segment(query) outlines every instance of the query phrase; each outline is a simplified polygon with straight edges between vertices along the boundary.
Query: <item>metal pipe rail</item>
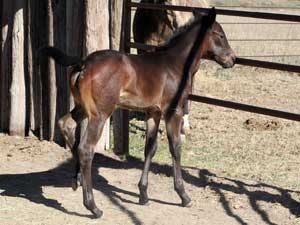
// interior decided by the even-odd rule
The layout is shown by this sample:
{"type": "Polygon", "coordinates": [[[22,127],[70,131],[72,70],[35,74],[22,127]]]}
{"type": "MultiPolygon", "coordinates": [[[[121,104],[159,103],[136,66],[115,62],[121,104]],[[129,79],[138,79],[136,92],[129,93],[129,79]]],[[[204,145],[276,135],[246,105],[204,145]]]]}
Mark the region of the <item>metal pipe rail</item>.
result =
{"type": "Polygon", "coordinates": [[[218,106],[249,112],[256,113],[264,115],[276,117],[286,119],[300,122],[300,115],[298,114],[287,112],[276,110],[261,107],[255,106],[239,103],[228,101],[217,99],[201,96],[193,95],[189,95],[189,100],[202,103],[208,104],[212,104],[218,106]]]}
{"type": "MultiPolygon", "coordinates": [[[[255,12],[246,11],[238,10],[216,9],[216,13],[220,15],[235,16],[244,17],[248,17],[262,19],[279,20],[283,21],[296,22],[300,22],[300,16],[296,15],[280,14],[275,13],[255,12]]],[[[149,9],[160,10],[172,10],[177,11],[192,12],[196,11],[201,13],[206,14],[209,12],[209,8],[188,7],[184,6],[163,5],[159,4],[141,3],[137,3],[132,2],[128,3],[130,7],[139,8],[149,9]]]]}
{"type": "MultiPolygon", "coordinates": [[[[285,64],[279,63],[270,62],[258,60],[249,59],[243,58],[237,58],[236,60],[236,64],[238,64],[248,66],[258,67],[268,69],[273,69],[283,71],[300,73],[300,66],[294,65],[285,64]]],[[[154,51],[156,47],[157,46],[151,45],[147,45],[139,43],[135,43],[131,42],[127,45],[131,48],[135,48],[143,50],[154,51]]]]}

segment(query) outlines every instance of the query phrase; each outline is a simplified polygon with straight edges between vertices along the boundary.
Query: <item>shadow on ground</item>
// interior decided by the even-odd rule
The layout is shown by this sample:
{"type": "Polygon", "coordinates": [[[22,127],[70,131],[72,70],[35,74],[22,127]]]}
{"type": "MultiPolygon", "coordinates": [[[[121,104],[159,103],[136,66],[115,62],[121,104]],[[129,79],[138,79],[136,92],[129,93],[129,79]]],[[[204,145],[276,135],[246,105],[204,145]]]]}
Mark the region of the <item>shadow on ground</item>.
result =
{"type": "MultiPolygon", "coordinates": [[[[266,224],[274,225],[266,212],[258,206],[258,201],[262,201],[270,203],[276,203],[289,210],[292,215],[296,216],[300,216],[300,203],[291,197],[292,193],[300,193],[292,190],[288,190],[262,183],[253,185],[235,179],[231,179],[224,177],[220,177],[206,170],[202,170],[195,168],[191,169],[198,171],[198,176],[192,175],[189,171],[191,168],[184,168],[183,173],[184,181],[199,188],[209,187],[218,194],[221,203],[227,215],[233,218],[240,224],[247,224],[240,216],[235,214],[229,205],[229,201],[223,192],[231,192],[235,194],[247,196],[253,211],[257,213],[266,224]]],[[[46,198],[43,194],[42,187],[48,186],[55,187],[71,187],[71,178],[73,174],[71,162],[67,161],[56,168],[42,172],[22,174],[4,174],[0,175],[0,182],[1,196],[7,196],[23,198],[27,199],[33,203],[40,204],[59,210],[67,214],[85,217],[92,217],[88,214],[84,214],[70,211],[63,207],[57,200],[46,198]]],[[[143,224],[142,219],[138,218],[136,214],[119,202],[138,204],[138,193],[131,192],[109,184],[105,178],[98,174],[98,168],[125,169],[142,169],[143,163],[140,159],[131,158],[126,162],[120,161],[101,154],[96,153],[93,163],[93,171],[94,189],[100,191],[107,196],[111,203],[118,207],[122,212],[126,213],[134,224],[143,224]],[[135,202],[125,199],[120,196],[121,193],[129,196],[137,197],[135,202]]],[[[161,165],[153,162],[150,170],[154,173],[159,173],[168,176],[172,176],[172,168],[168,165],[161,165]]],[[[155,201],[162,204],[177,205],[177,204],[166,202],[156,199],[150,199],[150,201],[155,201]]],[[[129,182],[138,182],[136,179],[129,182]]]]}

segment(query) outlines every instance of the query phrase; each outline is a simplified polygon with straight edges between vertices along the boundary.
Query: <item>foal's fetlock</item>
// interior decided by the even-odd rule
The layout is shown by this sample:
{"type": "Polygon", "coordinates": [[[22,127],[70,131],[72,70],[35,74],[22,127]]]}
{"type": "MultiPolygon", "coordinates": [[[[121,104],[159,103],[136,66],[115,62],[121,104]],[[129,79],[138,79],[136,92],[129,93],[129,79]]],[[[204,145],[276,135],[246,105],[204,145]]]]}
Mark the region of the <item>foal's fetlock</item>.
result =
{"type": "Polygon", "coordinates": [[[140,194],[139,200],[139,204],[142,205],[148,205],[149,204],[149,200],[147,194],[145,195],[140,194]]]}
{"type": "Polygon", "coordinates": [[[183,185],[179,185],[181,184],[177,185],[175,183],[175,190],[181,199],[182,200],[182,204],[180,204],[184,207],[191,207],[192,203],[191,199],[187,194],[184,189],[183,185]]]}
{"type": "Polygon", "coordinates": [[[139,186],[140,193],[139,200],[139,204],[144,205],[148,205],[149,201],[147,193],[147,187],[139,183],[138,187],[139,186]]]}
{"type": "Polygon", "coordinates": [[[84,205],[87,209],[91,211],[95,218],[101,218],[103,215],[103,211],[102,211],[99,209],[93,204],[92,203],[93,206],[90,205],[92,204],[85,203],[84,204],[84,205]]]}

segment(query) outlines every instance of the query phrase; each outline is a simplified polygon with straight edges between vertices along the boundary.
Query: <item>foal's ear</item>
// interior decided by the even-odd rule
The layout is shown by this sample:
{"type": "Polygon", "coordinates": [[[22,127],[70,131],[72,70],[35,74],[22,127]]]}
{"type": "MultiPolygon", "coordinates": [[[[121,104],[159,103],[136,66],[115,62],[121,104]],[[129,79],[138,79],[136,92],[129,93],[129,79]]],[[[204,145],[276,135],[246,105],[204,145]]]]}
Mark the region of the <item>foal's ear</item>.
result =
{"type": "Polygon", "coordinates": [[[207,16],[208,25],[211,26],[216,20],[216,11],[214,6],[213,8],[211,8],[207,16]]]}

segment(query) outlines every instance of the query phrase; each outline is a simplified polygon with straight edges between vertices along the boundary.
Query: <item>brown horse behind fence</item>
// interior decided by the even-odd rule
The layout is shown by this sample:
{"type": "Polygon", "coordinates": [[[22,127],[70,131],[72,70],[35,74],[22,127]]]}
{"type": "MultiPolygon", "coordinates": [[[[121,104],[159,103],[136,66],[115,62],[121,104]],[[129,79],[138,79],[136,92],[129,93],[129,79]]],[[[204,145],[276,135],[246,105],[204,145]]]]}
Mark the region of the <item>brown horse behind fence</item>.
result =
{"type": "Polygon", "coordinates": [[[140,196],[139,200],[140,204],[146,204],[148,200],[147,190],[148,182],[148,174],[151,160],[155,153],[157,145],[157,135],[160,119],[165,117],[169,146],[173,161],[174,181],[174,187],[182,201],[182,206],[190,206],[191,200],[185,191],[182,178],[180,162],[181,158],[181,147],[180,132],[182,117],[182,103],[187,99],[193,76],[198,69],[201,58],[213,59],[225,68],[233,67],[235,60],[235,56],[228,43],[225,35],[221,27],[215,20],[215,10],[211,10],[209,15],[193,22],[182,29],[165,45],[158,48],[155,52],[136,56],[108,50],[95,52],[84,59],[67,56],[56,48],[46,47],[41,49],[40,53],[53,57],[60,65],[71,66],[70,78],[70,86],[76,105],[74,109],[58,122],[68,145],[72,148],[73,157],[76,163],[76,174],[72,184],[75,191],[78,186],[78,174],[80,169],[82,180],[84,205],[97,217],[102,217],[102,211],[97,208],[94,200],[92,188],[91,167],[94,154],[94,148],[100,138],[105,122],[117,107],[145,111],[147,115],[147,125],[145,151],[145,162],[143,172],[139,184],[140,196]],[[173,113],[166,117],[167,112],[180,84],[187,59],[195,42],[197,42],[199,34],[201,34],[201,45],[197,50],[188,75],[187,84],[179,95],[178,102],[172,109],[173,113]],[[88,120],[88,125],[81,142],[75,140],[75,128],[86,116],[88,120]]]}
{"type": "MultiPolygon", "coordinates": [[[[185,25],[196,18],[197,13],[176,11],[172,10],[154,10],[142,8],[137,8],[134,16],[133,25],[133,36],[135,42],[147,44],[156,46],[159,45],[164,44],[177,29],[185,25]]],[[[208,8],[208,3],[204,0],[141,0],[140,3],[147,3],[169,5],[176,5],[193,7],[208,8]]],[[[146,52],[142,50],[138,50],[139,54],[140,53],[146,52]]]]}

